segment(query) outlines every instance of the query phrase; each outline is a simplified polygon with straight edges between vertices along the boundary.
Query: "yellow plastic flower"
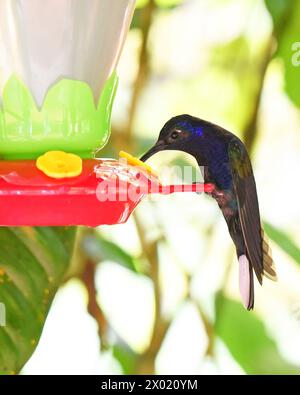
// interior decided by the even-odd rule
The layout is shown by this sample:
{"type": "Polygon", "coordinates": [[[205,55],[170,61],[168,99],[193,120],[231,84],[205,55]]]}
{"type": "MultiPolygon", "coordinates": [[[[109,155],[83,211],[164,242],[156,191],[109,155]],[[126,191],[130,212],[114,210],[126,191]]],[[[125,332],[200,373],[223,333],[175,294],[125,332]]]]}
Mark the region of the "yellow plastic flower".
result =
{"type": "Polygon", "coordinates": [[[63,151],[49,151],[36,159],[36,165],[38,169],[48,176],[54,178],[69,178],[79,176],[82,172],[82,159],[78,156],[71,153],[67,153],[63,151]]]}
{"type": "Polygon", "coordinates": [[[119,153],[119,157],[122,158],[126,159],[128,164],[135,166],[138,166],[143,168],[148,172],[152,174],[157,176],[157,173],[148,165],[142,161],[128,153],[124,151],[120,151],[119,153]]]}

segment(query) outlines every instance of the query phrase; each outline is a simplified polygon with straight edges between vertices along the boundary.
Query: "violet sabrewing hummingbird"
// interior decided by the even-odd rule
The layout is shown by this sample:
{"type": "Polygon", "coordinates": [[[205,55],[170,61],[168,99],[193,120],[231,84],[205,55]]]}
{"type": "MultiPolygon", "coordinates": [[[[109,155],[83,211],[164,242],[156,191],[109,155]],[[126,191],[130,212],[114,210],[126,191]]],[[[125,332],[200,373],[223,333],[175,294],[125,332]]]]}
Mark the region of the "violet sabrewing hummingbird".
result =
{"type": "Polygon", "coordinates": [[[230,235],[235,245],[239,266],[239,284],[241,296],[245,307],[250,311],[254,306],[254,290],[253,269],[260,284],[262,284],[263,275],[276,281],[275,267],[271,256],[271,252],[265,237],[261,223],[256,186],[251,163],[246,148],[240,139],[232,133],[214,124],[192,116],[184,114],[172,118],[164,125],[154,146],[142,156],[140,160],[145,161],[157,152],[165,150],[177,150],[185,152],[193,156],[197,162],[204,170],[204,183],[212,183],[215,187],[210,195],[215,199],[225,218],[230,235]]]}

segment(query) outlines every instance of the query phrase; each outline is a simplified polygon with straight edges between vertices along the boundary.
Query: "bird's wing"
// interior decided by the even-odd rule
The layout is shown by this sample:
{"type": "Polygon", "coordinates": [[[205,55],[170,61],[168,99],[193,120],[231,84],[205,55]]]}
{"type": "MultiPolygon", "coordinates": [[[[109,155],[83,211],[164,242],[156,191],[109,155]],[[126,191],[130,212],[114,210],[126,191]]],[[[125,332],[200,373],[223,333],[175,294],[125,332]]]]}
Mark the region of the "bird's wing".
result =
{"type": "Polygon", "coordinates": [[[253,267],[259,282],[262,283],[262,277],[264,273],[264,257],[262,233],[256,185],[250,160],[244,145],[238,140],[233,139],[229,144],[228,152],[233,181],[234,190],[236,194],[240,221],[249,260],[253,267]]]}

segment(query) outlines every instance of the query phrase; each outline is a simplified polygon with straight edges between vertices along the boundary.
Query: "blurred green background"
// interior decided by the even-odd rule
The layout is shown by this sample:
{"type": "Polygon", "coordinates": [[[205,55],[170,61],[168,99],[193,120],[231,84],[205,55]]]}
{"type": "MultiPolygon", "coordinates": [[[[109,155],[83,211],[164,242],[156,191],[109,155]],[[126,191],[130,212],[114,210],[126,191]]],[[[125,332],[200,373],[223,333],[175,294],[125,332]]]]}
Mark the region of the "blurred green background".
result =
{"type": "MultiPolygon", "coordinates": [[[[265,279],[264,287],[256,286],[255,312],[246,312],[239,300],[237,263],[233,246],[224,221],[215,202],[207,196],[192,194],[160,196],[142,202],[126,224],[96,229],[80,229],[72,265],[52,304],[39,344],[32,357],[22,370],[23,374],[70,374],[139,373],[178,374],[279,374],[300,373],[300,217],[298,173],[300,166],[300,57],[293,44],[300,41],[300,1],[284,0],[139,0],[118,70],[120,82],[113,112],[112,134],[108,146],[99,154],[103,157],[116,157],[120,148],[139,156],[154,142],[162,125],[173,115],[189,113],[221,125],[240,136],[251,154],[257,182],[261,211],[277,268],[279,280],[277,284],[265,279]]],[[[183,165],[192,159],[186,155],[159,153],[149,161],[157,171],[167,164],[183,165]]]]}

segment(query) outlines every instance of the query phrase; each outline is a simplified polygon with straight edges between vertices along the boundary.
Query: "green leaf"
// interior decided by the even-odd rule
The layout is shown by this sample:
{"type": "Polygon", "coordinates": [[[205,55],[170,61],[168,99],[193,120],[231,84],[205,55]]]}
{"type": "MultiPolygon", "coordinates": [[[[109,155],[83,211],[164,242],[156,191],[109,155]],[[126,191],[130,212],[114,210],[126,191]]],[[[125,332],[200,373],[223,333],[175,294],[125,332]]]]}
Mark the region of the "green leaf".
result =
{"type": "Polygon", "coordinates": [[[266,5],[272,17],[274,26],[274,31],[278,44],[278,48],[276,54],[277,57],[282,59],[284,65],[285,89],[290,99],[300,108],[300,91],[299,87],[300,73],[300,45],[296,44],[300,42],[300,2],[292,0],[266,0],[266,5]]]}
{"type": "Polygon", "coordinates": [[[89,234],[83,237],[82,242],[82,247],[85,255],[97,263],[101,261],[107,260],[112,261],[121,265],[137,273],[138,264],[137,260],[116,244],[113,242],[106,239],[100,234],[95,232],[96,233],[89,234]]]}
{"type": "Polygon", "coordinates": [[[293,5],[296,2],[293,0],[265,0],[265,3],[268,10],[271,15],[275,29],[276,30],[280,27],[283,22],[283,21],[289,14],[293,5]]]}
{"type": "Polygon", "coordinates": [[[137,362],[138,358],[137,354],[132,351],[129,346],[128,346],[124,343],[116,343],[112,348],[112,352],[114,357],[120,364],[122,368],[123,372],[123,374],[127,375],[134,374],[135,372],[137,362]]]}
{"type": "Polygon", "coordinates": [[[6,326],[0,326],[0,374],[17,374],[30,357],[38,344],[50,305],[69,265],[74,243],[76,228],[32,227],[15,227],[9,228],[1,227],[0,232],[0,302],[5,306],[6,318],[6,326]]]}
{"type": "Polygon", "coordinates": [[[299,264],[300,264],[300,249],[295,243],[287,234],[276,228],[272,225],[268,223],[264,222],[264,228],[266,232],[270,239],[271,239],[284,251],[299,264]]]}
{"type": "Polygon", "coordinates": [[[216,333],[224,342],[234,358],[237,361],[247,374],[300,374],[300,367],[292,364],[287,361],[280,355],[275,342],[269,335],[266,330],[262,321],[252,312],[246,311],[240,303],[229,299],[223,295],[219,294],[216,301],[216,333]]]}

